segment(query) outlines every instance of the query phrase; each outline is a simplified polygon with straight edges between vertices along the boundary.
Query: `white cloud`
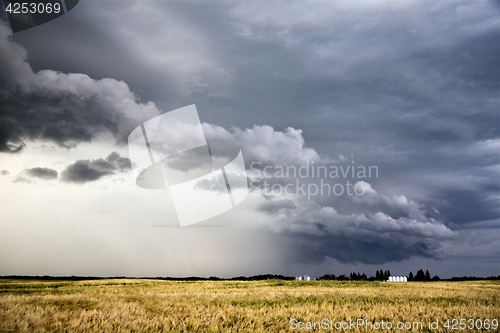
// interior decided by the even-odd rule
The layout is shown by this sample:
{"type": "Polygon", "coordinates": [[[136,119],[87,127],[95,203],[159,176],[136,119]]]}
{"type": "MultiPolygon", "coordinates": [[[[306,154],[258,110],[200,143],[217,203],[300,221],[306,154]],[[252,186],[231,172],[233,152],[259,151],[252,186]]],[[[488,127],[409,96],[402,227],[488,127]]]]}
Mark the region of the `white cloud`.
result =
{"type": "Polygon", "coordinates": [[[312,148],[305,147],[305,143],[302,134],[302,130],[289,127],[283,131],[276,131],[273,127],[266,125],[255,125],[251,128],[242,129],[235,127],[228,131],[219,126],[211,124],[203,123],[203,129],[208,141],[228,141],[238,144],[242,149],[247,164],[256,161],[273,165],[305,164],[308,162],[327,162],[331,160],[321,156],[312,148]]]}

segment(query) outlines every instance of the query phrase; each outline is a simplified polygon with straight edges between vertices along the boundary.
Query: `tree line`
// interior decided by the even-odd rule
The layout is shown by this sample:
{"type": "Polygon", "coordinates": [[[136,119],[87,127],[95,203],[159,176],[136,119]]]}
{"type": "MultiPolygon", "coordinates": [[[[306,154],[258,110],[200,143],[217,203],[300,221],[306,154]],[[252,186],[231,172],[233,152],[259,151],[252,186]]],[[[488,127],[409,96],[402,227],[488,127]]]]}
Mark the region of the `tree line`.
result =
{"type": "MultiPolygon", "coordinates": [[[[294,276],[288,276],[272,274],[265,274],[246,277],[247,276],[240,276],[229,278],[220,278],[216,276],[206,277],[145,277],[115,276],[104,277],[94,276],[22,276],[18,275],[0,276],[1,279],[58,280],[80,281],[85,280],[123,279],[151,279],[160,280],[183,281],[248,281],[271,280],[295,280],[294,276]]],[[[374,276],[367,277],[366,273],[358,273],[352,272],[349,276],[343,275],[325,274],[315,280],[330,280],[345,281],[354,280],[377,281],[387,281],[391,275],[390,270],[378,270],[374,276]]],[[[437,275],[431,278],[428,269],[425,273],[421,268],[414,276],[411,271],[408,276],[408,281],[463,281],[496,280],[500,280],[500,276],[480,277],[471,276],[453,277],[449,279],[440,279],[437,275]]]]}
{"type": "MultiPolygon", "coordinates": [[[[376,270],[375,276],[366,277],[368,276],[364,273],[358,273],[354,272],[350,273],[349,277],[342,275],[337,276],[333,274],[327,274],[317,279],[320,280],[337,280],[341,281],[350,280],[357,281],[355,280],[378,281],[387,281],[391,275],[390,270],[381,270],[376,270]]],[[[407,281],[440,281],[441,279],[436,274],[432,279],[429,270],[424,271],[420,268],[415,275],[410,271],[407,277],[407,281]]],[[[452,280],[457,280],[460,278],[452,278],[452,280]]]]}
{"type": "MultiPolygon", "coordinates": [[[[423,271],[423,269],[419,269],[414,275],[411,270],[407,276],[407,281],[425,282],[438,281],[466,281],[489,280],[500,280],[500,276],[481,277],[469,276],[457,277],[453,277],[449,279],[441,279],[439,276],[435,275],[432,278],[429,270],[423,271]]],[[[388,281],[391,274],[390,270],[384,270],[380,269],[382,270],[377,270],[374,276],[367,277],[366,273],[360,273],[352,272],[349,276],[343,275],[337,276],[333,274],[326,274],[316,279],[319,280],[326,280],[349,281],[347,280],[356,281],[388,281]]]]}

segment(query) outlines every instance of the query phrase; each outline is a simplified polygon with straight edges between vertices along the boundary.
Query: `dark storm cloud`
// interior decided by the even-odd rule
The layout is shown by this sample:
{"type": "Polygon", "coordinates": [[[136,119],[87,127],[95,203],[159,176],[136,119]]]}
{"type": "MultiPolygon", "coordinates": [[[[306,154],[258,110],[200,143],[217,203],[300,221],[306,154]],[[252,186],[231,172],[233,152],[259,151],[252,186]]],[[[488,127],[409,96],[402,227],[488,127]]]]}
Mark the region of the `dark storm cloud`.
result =
{"type": "Polygon", "coordinates": [[[46,70],[34,73],[26,61],[27,55],[25,49],[11,40],[11,33],[5,23],[0,21],[0,101],[1,108],[0,119],[0,152],[21,152],[27,139],[39,139],[52,141],[63,147],[74,147],[80,142],[89,142],[105,128],[115,136],[117,143],[124,143],[130,131],[143,121],[160,113],[153,103],[139,104],[135,102],[136,98],[125,83],[111,79],[94,80],[83,74],[64,74],[56,71],[46,70]]]}
{"type": "Polygon", "coordinates": [[[97,77],[104,75],[126,79],[127,83],[151,97],[166,110],[185,105],[187,101],[196,100],[200,110],[205,110],[202,120],[224,125],[236,124],[243,128],[255,124],[268,124],[280,129],[289,126],[303,129],[308,143],[311,139],[334,142],[335,150],[341,141],[362,144],[367,138],[379,145],[394,141],[390,135],[395,135],[406,144],[414,145],[416,140],[427,143],[438,138],[452,140],[472,132],[483,137],[495,129],[489,121],[495,116],[487,110],[479,112],[475,117],[461,117],[464,107],[478,107],[491,100],[491,91],[498,88],[496,60],[498,56],[498,31],[493,3],[468,1],[456,2],[419,2],[407,1],[396,7],[389,2],[377,2],[367,6],[342,3],[322,2],[311,5],[303,2],[258,4],[250,2],[199,3],[158,2],[138,5],[132,9],[129,2],[78,5],[81,14],[70,21],[63,18],[57,21],[72,31],[71,35],[56,33],[64,42],[61,59],[52,59],[47,49],[33,35],[15,36],[31,47],[39,46],[31,57],[40,69],[42,62],[69,71],[69,59],[77,59],[79,67],[97,77]],[[198,68],[174,75],[173,68],[192,69],[184,60],[177,64],[170,63],[165,55],[172,57],[180,53],[194,62],[212,62],[228,70],[234,94],[222,99],[217,94],[217,82],[223,75],[214,68],[212,72],[198,68]],[[183,87],[182,81],[195,78],[188,87],[199,86],[190,94],[185,91],[171,94],[183,87]],[[84,29],[97,19],[104,25],[102,31],[84,29]],[[148,22],[126,19],[135,12],[148,17],[148,22]],[[185,27],[182,38],[176,38],[176,27],[185,27]],[[99,45],[95,52],[81,51],[91,49],[92,42],[99,45]],[[150,33],[152,27],[163,32],[159,34],[150,33]],[[109,18],[105,11],[113,12],[114,19],[109,18]],[[128,28],[135,34],[122,34],[128,28]],[[478,87],[485,87],[483,96],[478,87]],[[117,71],[125,66],[128,71],[117,71]],[[490,127],[484,132],[482,126],[490,127]]]}
{"type": "MultiPolygon", "coordinates": [[[[319,262],[329,256],[344,262],[377,263],[414,257],[442,258],[442,242],[456,235],[450,230],[465,225],[474,232],[474,226],[498,218],[499,112],[499,31],[498,2],[454,1],[350,2],[142,2],[130,6],[129,2],[89,2],[79,5],[80,14],[70,20],[68,15],[54,22],[60,28],[50,32],[58,38],[40,38],[41,34],[13,36],[30,50],[30,61],[35,69],[53,68],[67,72],[84,72],[96,78],[113,77],[125,81],[146,100],[153,100],[165,111],[196,102],[202,121],[222,126],[203,124],[207,138],[235,142],[241,147],[246,164],[257,161],[265,165],[300,165],[308,161],[330,161],[342,154],[358,164],[379,166],[380,177],[369,182],[376,191],[355,202],[334,197],[314,198],[315,204],[309,208],[293,199],[294,206],[279,208],[285,199],[277,197],[254,208],[273,220],[270,230],[300,245],[292,255],[306,262],[319,262]],[[324,207],[334,207],[336,215],[324,207]]],[[[100,109],[102,99],[97,98],[96,114],[84,115],[93,98],[85,98],[86,108],[79,105],[57,118],[49,112],[60,103],[70,103],[65,94],[56,94],[53,100],[40,92],[9,101],[22,110],[24,98],[40,105],[55,125],[27,123],[36,133],[29,136],[22,126],[26,112],[9,120],[9,130],[3,132],[0,120],[0,139],[10,152],[22,149],[27,138],[37,137],[55,140],[61,145],[70,146],[79,141],[91,140],[95,126],[105,126],[114,133],[115,118],[100,109]]],[[[0,85],[10,88],[20,85],[9,78],[26,81],[14,68],[24,67],[25,51],[12,43],[1,49],[12,53],[7,60],[22,59],[11,66],[1,67],[0,85]]],[[[87,161],[84,168],[94,170],[93,178],[115,170],[101,169],[87,161]]],[[[68,82],[77,77],[64,76],[68,82]]]]}
{"type": "Polygon", "coordinates": [[[32,177],[47,180],[57,179],[59,173],[55,170],[48,168],[35,167],[35,168],[26,169],[25,172],[27,175],[32,177]]]}
{"type": "MultiPolygon", "coordinates": [[[[331,21],[315,24],[300,16],[299,7],[293,11],[302,25],[294,25],[291,17],[278,18],[276,12],[260,13],[268,19],[266,24],[253,23],[249,15],[248,29],[259,37],[248,42],[256,44],[252,57],[277,66],[271,82],[252,86],[252,80],[239,81],[247,89],[253,89],[261,97],[253,104],[258,109],[267,109],[276,120],[282,117],[303,130],[307,141],[311,138],[336,142],[350,142],[361,144],[367,140],[378,145],[393,142],[396,136],[401,145],[416,146],[434,141],[466,140],[495,137],[498,133],[497,119],[498,89],[498,48],[498,20],[470,5],[471,14],[452,20],[449,26],[441,25],[456,9],[452,3],[446,3],[432,15],[416,5],[407,12],[397,12],[380,4],[380,11],[372,12],[362,7],[344,18],[332,17],[331,21]],[[288,39],[297,42],[300,47],[289,49],[283,40],[275,39],[281,28],[288,39]],[[357,15],[368,14],[376,26],[355,20],[357,15]],[[273,51],[255,51],[265,41],[273,51]],[[480,26],[485,21],[490,23],[483,28],[464,29],[461,25],[480,26]],[[426,18],[425,22],[414,20],[412,10],[426,18]],[[264,61],[263,55],[270,56],[269,61],[264,61]],[[308,118],[305,114],[318,116],[308,118]]],[[[335,10],[326,5],[325,12],[335,14],[335,10]]]]}
{"type": "Polygon", "coordinates": [[[321,263],[329,257],[344,263],[355,263],[375,264],[391,261],[399,261],[417,257],[440,259],[445,258],[441,242],[446,240],[459,238],[459,234],[432,218],[428,218],[423,210],[423,206],[403,196],[388,196],[380,194],[364,181],[359,184],[364,187],[366,195],[341,197],[341,201],[347,201],[350,208],[363,204],[363,211],[356,213],[341,213],[331,206],[322,206],[304,197],[294,196],[290,199],[283,199],[266,197],[257,204],[257,209],[273,217],[261,223],[259,226],[287,239],[296,245],[289,258],[304,262],[321,263]],[[369,212],[371,206],[376,206],[374,213],[369,212]]]}
{"type": "Polygon", "coordinates": [[[65,170],[61,172],[63,182],[82,184],[98,180],[106,176],[110,176],[118,172],[126,172],[131,170],[129,158],[121,157],[118,153],[114,152],[104,159],[102,158],[91,160],[79,160],[65,168],[65,170]]]}
{"type": "MultiPolygon", "coordinates": [[[[295,250],[290,252],[290,260],[298,260],[311,263],[322,263],[328,258],[333,258],[343,263],[352,263],[377,264],[389,261],[400,261],[418,257],[433,259],[443,259],[445,255],[442,242],[451,239],[460,239],[461,236],[442,223],[443,214],[433,207],[443,208],[445,204],[426,199],[423,203],[411,199],[411,195],[388,195],[378,192],[367,182],[361,180],[360,185],[364,188],[362,196],[314,196],[307,202],[305,196],[295,195],[285,199],[279,194],[262,195],[263,199],[255,206],[255,210],[270,216],[271,220],[266,220],[259,226],[276,233],[276,237],[285,237],[295,244],[295,250]]],[[[242,147],[246,161],[259,161],[258,167],[252,166],[252,180],[267,181],[269,187],[276,184],[282,187],[291,183],[293,192],[296,176],[285,176],[290,178],[280,178],[275,172],[281,167],[310,165],[313,161],[318,165],[352,167],[352,162],[341,157],[336,163],[318,155],[316,151],[304,146],[304,139],[301,132],[290,128],[284,132],[276,131],[270,127],[259,127],[243,130],[236,128],[228,131],[214,125],[203,124],[204,132],[210,140],[235,142],[242,147]],[[265,176],[263,170],[267,165],[268,169],[265,176]]],[[[481,169],[497,162],[496,153],[498,143],[494,140],[476,142],[461,149],[461,155],[467,171],[474,163],[481,169]],[[474,157],[475,162],[465,163],[474,157]]],[[[444,162],[443,171],[447,166],[446,157],[459,155],[453,148],[442,146],[442,150],[436,153],[437,165],[444,162]]],[[[463,207],[464,219],[491,217],[484,214],[476,214],[473,202],[463,207]]],[[[353,185],[357,180],[352,178],[349,171],[349,177],[340,179],[323,179],[328,183],[345,183],[347,178],[353,185]]],[[[449,187],[457,175],[433,181],[435,185],[442,183],[449,187]]],[[[318,184],[320,180],[310,177],[300,178],[301,185],[318,184]]],[[[484,170],[485,182],[493,176],[490,171],[484,170]]],[[[491,183],[485,197],[493,193],[495,185],[491,183]]],[[[405,161],[407,157],[403,155],[390,161],[405,161]]],[[[412,177],[400,181],[406,185],[412,177]]],[[[380,179],[374,178],[366,181],[377,181],[380,185],[380,179]]],[[[493,209],[492,202],[483,201],[493,209]]],[[[462,172],[461,167],[456,167],[457,172],[462,172]]],[[[475,180],[475,186],[481,183],[475,180]]],[[[261,185],[256,187],[264,191],[261,185]]],[[[388,171],[381,169],[382,174],[388,171]]]]}
{"type": "Polygon", "coordinates": [[[288,239],[296,244],[296,252],[293,253],[294,261],[298,261],[304,263],[314,263],[319,264],[324,262],[328,258],[333,258],[342,263],[346,263],[381,264],[389,262],[397,262],[411,259],[417,257],[440,260],[444,259],[444,252],[440,245],[440,241],[431,239],[424,239],[417,241],[408,242],[408,238],[404,237],[398,237],[394,234],[383,240],[379,239],[359,238],[354,241],[350,237],[338,236],[314,237],[298,237],[291,235],[288,239]]]}

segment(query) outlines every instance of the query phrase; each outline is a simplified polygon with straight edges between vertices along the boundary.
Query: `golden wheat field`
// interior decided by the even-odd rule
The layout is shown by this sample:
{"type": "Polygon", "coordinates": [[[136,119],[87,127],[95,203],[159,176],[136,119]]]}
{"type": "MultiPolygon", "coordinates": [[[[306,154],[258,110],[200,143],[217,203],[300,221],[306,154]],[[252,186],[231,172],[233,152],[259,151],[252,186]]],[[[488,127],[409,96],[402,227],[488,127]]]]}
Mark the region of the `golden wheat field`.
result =
{"type": "Polygon", "coordinates": [[[481,331],[498,332],[494,325],[500,314],[500,281],[404,283],[341,281],[316,281],[304,282],[276,280],[254,281],[199,281],[195,282],[131,279],[113,279],[112,280],[62,281],[0,280],[0,332],[294,332],[298,331],[347,332],[421,332],[474,332],[481,331]],[[438,329],[428,325],[437,321],[438,329]],[[449,318],[449,328],[443,327],[449,318]],[[480,323],[483,329],[477,330],[480,323]]]}

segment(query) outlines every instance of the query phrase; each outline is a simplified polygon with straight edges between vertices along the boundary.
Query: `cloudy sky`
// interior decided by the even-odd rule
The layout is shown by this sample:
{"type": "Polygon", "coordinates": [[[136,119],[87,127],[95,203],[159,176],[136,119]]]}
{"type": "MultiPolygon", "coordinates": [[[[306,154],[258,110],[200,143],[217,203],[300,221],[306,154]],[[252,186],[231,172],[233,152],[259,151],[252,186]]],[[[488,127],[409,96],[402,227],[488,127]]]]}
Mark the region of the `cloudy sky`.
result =
{"type": "Polygon", "coordinates": [[[88,1],[81,1],[72,11],[46,24],[13,34],[4,14],[0,23],[0,275],[201,276],[230,276],[266,274],[304,275],[347,274],[352,271],[374,275],[377,269],[390,269],[393,274],[404,275],[421,268],[444,278],[467,275],[485,276],[500,275],[500,119],[499,102],[500,10],[499,1],[133,1],[88,1]],[[233,210],[191,227],[180,227],[169,189],[149,190],[138,187],[131,171],[127,139],[132,130],[154,116],[195,103],[207,141],[228,141],[241,146],[251,190],[247,198],[233,210]],[[317,177],[279,174],[280,168],[298,169],[303,166],[352,171],[317,177]],[[345,192],[314,194],[325,183],[345,192]],[[346,193],[350,181],[362,195],[346,193]],[[368,176],[357,171],[371,167],[378,172],[368,176]],[[290,183],[289,192],[278,191],[290,183]]]}

